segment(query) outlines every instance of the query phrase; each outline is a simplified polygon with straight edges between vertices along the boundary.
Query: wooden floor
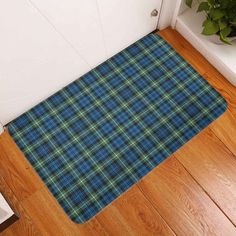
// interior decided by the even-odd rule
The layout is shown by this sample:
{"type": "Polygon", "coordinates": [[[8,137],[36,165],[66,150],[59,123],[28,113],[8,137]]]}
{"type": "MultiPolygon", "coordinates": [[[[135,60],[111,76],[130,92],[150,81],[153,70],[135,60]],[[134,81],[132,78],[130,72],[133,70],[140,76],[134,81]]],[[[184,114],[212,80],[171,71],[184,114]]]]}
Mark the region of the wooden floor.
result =
{"type": "Polygon", "coordinates": [[[137,184],[88,222],[82,225],[74,224],[66,215],[40,179],[6,132],[0,138],[0,190],[12,204],[13,208],[20,214],[20,220],[3,232],[3,235],[18,235],[22,236],[29,235],[116,235],[138,235],[236,235],[236,110],[236,88],[226,81],[222,75],[214,68],[186,41],[175,30],[167,29],[160,33],[205,79],[225,97],[228,102],[228,108],[226,113],[156,168],[137,184]]]}

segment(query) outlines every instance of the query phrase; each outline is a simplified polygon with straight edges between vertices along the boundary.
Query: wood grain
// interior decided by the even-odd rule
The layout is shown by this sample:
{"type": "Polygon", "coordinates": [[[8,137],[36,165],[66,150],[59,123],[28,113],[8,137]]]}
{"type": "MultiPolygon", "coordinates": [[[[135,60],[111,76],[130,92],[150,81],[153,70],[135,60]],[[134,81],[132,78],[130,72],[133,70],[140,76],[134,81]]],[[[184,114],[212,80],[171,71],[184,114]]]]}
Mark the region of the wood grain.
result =
{"type": "Polygon", "coordinates": [[[177,160],[173,155],[160,165],[138,184],[142,191],[147,197],[157,210],[177,234],[178,235],[236,235],[236,229],[196,182],[192,178],[191,176],[177,160]]]}
{"type": "Polygon", "coordinates": [[[174,235],[174,233],[151,204],[142,194],[138,187],[134,186],[124,194],[117,200],[109,206],[100,214],[96,217],[110,235],[121,235],[119,236],[126,235],[174,235]],[[122,224],[123,228],[120,227],[122,224]]]}
{"type": "Polygon", "coordinates": [[[230,113],[229,111],[211,125],[211,128],[214,133],[236,157],[236,114],[234,117],[231,112],[230,113]]]}
{"type": "Polygon", "coordinates": [[[55,200],[46,187],[39,190],[30,197],[22,202],[22,206],[26,209],[27,213],[32,217],[36,226],[42,231],[44,235],[54,235],[56,231],[57,235],[87,235],[91,234],[95,232],[100,235],[105,235],[105,231],[95,219],[83,225],[76,224],[70,220],[68,216],[64,212],[64,211],[55,200]],[[95,225],[96,232],[93,227],[95,225]]]}
{"type": "Polygon", "coordinates": [[[177,52],[197,70],[199,74],[200,74],[225,98],[228,104],[228,108],[231,112],[236,114],[236,87],[231,84],[221,75],[217,69],[212,66],[196,49],[177,32],[168,28],[159,33],[177,52]]]}
{"type": "Polygon", "coordinates": [[[217,204],[224,213],[229,217],[232,222],[236,225],[236,177],[235,173],[236,167],[236,158],[214,134],[208,127],[204,132],[202,132],[194,138],[182,148],[175,153],[176,158],[181,162],[188,171],[194,178],[204,189],[209,195],[217,204]]]}
{"type": "MultiPolygon", "coordinates": [[[[41,235],[41,234],[40,230],[36,227],[32,221],[31,217],[27,214],[25,210],[10,188],[6,183],[6,182],[1,175],[0,178],[0,192],[2,193],[9,203],[14,212],[19,216],[19,220],[12,225],[1,233],[1,235],[28,235],[41,235]]],[[[19,192],[15,193],[19,195],[19,192]]]]}
{"type": "Polygon", "coordinates": [[[19,221],[6,230],[2,235],[69,235],[83,235],[87,236],[94,235],[175,235],[236,235],[235,226],[235,211],[236,175],[235,166],[236,144],[236,89],[198,52],[179,34],[175,30],[167,29],[160,33],[204,78],[224,96],[228,103],[228,109],[225,114],[150,173],[145,177],[137,185],[130,189],[88,222],[82,225],[76,224],[71,221],[45,186],[21,152],[17,147],[6,131],[0,138],[0,191],[3,191],[21,217],[19,221]]]}
{"type": "Polygon", "coordinates": [[[4,132],[0,137],[0,174],[7,182],[11,187],[14,193],[20,193],[18,196],[18,200],[22,200],[26,198],[32,194],[38,189],[45,185],[43,183],[40,179],[36,173],[33,168],[28,162],[24,156],[7,132],[4,132]]]}
{"type": "Polygon", "coordinates": [[[234,155],[236,155],[236,88],[227,81],[216,69],[179,34],[174,31],[167,30],[160,34],[168,35],[168,40],[170,44],[174,44],[177,51],[194,67],[199,71],[203,76],[226,100],[228,104],[227,112],[214,122],[209,127],[194,138],[177,152],[175,155],[196,180],[227,215],[236,226],[236,176],[235,172],[236,166],[236,159],[234,155]],[[174,35],[176,35],[178,40],[174,40],[174,35]],[[202,70],[198,70],[200,66],[202,70]]]}
{"type": "Polygon", "coordinates": [[[228,105],[228,109],[226,114],[216,121],[211,127],[214,132],[220,140],[222,140],[227,147],[236,155],[236,121],[235,123],[236,115],[236,87],[231,84],[221,75],[219,71],[215,68],[188,42],[177,32],[168,28],[168,29],[161,31],[160,34],[166,41],[170,43],[181,56],[186,60],[213,86],[226,100],[228,105]]]}

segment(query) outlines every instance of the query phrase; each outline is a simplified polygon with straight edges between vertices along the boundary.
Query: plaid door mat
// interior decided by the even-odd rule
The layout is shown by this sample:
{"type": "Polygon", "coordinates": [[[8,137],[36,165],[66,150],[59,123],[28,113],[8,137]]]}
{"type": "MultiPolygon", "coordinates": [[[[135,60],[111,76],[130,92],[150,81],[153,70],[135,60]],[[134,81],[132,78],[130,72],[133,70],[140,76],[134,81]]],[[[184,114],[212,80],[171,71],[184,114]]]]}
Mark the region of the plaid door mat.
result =
{"type": "Polygon", "coordinates": [[[179,148],[223,113],[226,109],[226,103],[222,97],[181,57],[159,36],[151,34],[145,37],[116,55],[24,114],[9,124],[9,132],[32,165],[71,219],[78,223],[84,223],[96,214],[139,180],[179,148]]]}

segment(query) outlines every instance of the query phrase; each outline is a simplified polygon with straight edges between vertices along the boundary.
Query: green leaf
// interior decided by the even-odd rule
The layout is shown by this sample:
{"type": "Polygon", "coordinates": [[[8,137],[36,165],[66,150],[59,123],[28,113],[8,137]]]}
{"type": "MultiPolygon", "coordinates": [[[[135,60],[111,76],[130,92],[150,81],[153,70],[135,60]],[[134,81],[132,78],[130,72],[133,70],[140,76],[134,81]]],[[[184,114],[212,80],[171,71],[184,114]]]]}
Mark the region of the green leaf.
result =
{"type": "Polygon", "coordinates": [[[231,0],[219,0],[220,8],[223,9],[227,9],[231,4],[231,0]]]}
{"type": "Polygon", "coordinates": [[[212,22],[211,21],[210,19],[206,19],[202,24],[203,28],[208,22],[212,22]]]}
{"type": "Polygon", "coordinates": [[[208,0],[208,2],[211,6],[214,5],[215,1],[216,0],[208,0]]]}
{"type": "Polygon", "coordinates": [[[231,24],[236,25],[236,17],[234,20],[230,22],[231,24]]]}
{"type": "Polygon", "coordinates": [[[210,11],[210,15],[212,19],[213,17],[213,20],[218,20],[225,16],[225,12],[223,10],[217,9],[212,8],[210,11]]]}
{"type": "Polygon", "coordinates": [[[220,40],[224,43],[230,45],[232,45],[228,38],[221,37],[223,36],[220,34],[220,40]]]}
{"type": "Polygon", "coordinates": [[[222,30],[227,27],[227,22],[222,20],[219,20],[219,26],[220,30],[222,30]]]}
{"type": "Polygon", "coordinates": [[[191,8],[192,6],[192,4],[193,0],[185,0],[187,6],[191,8]]]}
{"type": "Polygon", "coordinates": [[[197,8],[197,12],[200,12],[209,10],[209,6],[208,2],[201,2],[199,5],[198,10],[197,8]]]}
{"type": "Polygon", "coordinates": [[[225,28],[224,29],[220,31],[220,40],[225,43],[227,44],[231,44],[228,38],[226,37],[229,36],[231,32],[231,28],[229,27],[227,27],[225,28]]]}
{"type": "Polygon", "coordinates": [[[202,34],[207,35],[212,35],[216,34],[219,30],[219,26],[216,22],[209,20],[205,23],[204,28],[204,30],[203,28],[202,34]]]}
{"type": "Polygon", "coordinates": [[[225,38],[230,35],[231,31],[231,28],[229,27],[228,27],[224,28],[224,29],[220,31],[220,33],[223,38],[225,38]]]}

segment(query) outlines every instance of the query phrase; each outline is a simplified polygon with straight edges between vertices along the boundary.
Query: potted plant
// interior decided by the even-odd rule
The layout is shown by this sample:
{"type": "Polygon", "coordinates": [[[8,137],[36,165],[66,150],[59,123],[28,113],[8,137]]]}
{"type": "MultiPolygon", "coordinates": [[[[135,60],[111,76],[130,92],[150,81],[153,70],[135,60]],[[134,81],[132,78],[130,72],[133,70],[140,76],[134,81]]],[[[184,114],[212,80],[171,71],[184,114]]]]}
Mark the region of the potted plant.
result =
{"type": "MultiPolygon", "coordinates": [[[[226,44],[231,44],[231,43],[235,38],[236,40],[236,0],[207,0],[203,1],[198,1],[198,7],[197,12],[205,12],[206,16],[206,18],[202,25],[203,29],[202,34],[207,36],[216,35],[218,39],[222,42],[226,44]]],[[[193,0],[185,0],[186,4],[190,7],[192,7],[193,0]]]]}

